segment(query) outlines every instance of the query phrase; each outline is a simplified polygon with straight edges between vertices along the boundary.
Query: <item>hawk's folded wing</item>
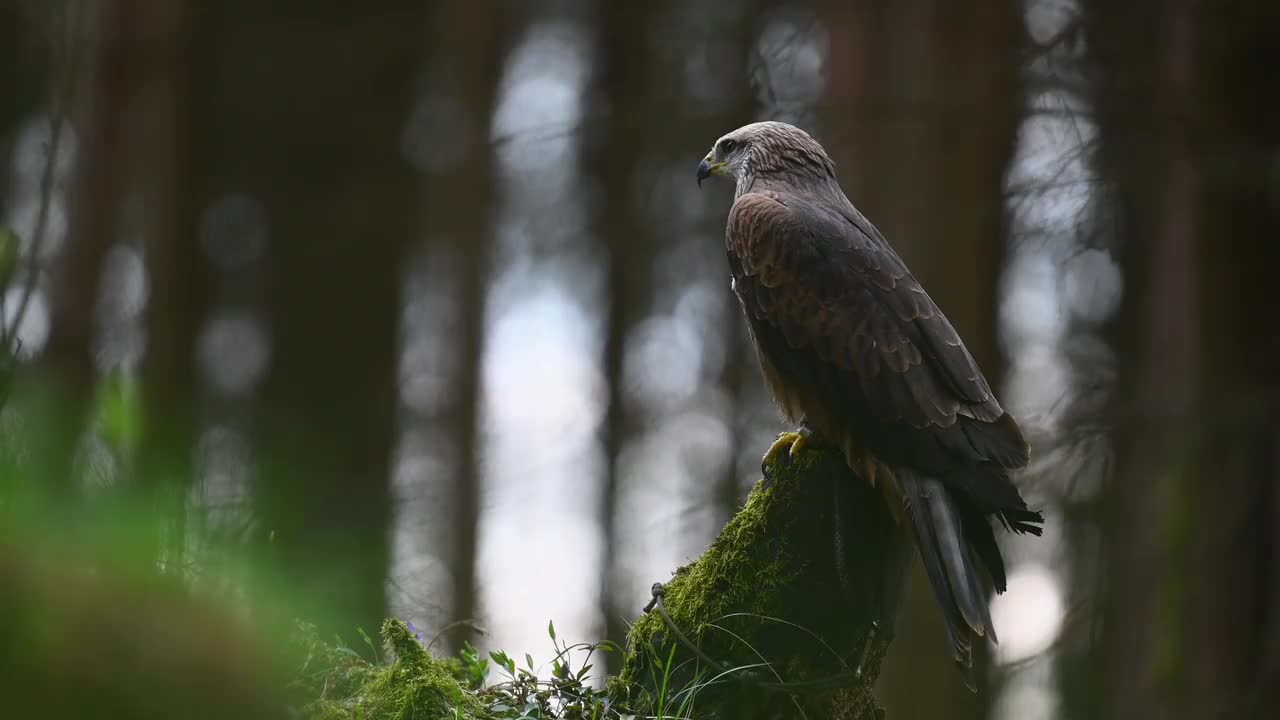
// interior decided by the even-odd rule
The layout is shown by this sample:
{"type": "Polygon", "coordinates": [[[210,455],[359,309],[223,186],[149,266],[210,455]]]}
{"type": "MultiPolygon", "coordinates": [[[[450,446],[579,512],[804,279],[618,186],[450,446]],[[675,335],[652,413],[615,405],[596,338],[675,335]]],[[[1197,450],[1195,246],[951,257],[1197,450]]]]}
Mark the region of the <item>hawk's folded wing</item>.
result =
{"type": "Polygon", "coordinates": [[[876,229],[854,209],[823,205],[820,200],[777,192],[743,194],[735,203],[728,218],[727,245],[736,291],[743,302],[761,350],[780,371],[809,375],[791,380],[810,383],[850,425],[863,433],[876,453],[905,454],[941,475],[963,465],[989,464],[1008,469],[1026,465],[1029,449],[1016,425],[1002,409],[956,331],[876,229]]]}

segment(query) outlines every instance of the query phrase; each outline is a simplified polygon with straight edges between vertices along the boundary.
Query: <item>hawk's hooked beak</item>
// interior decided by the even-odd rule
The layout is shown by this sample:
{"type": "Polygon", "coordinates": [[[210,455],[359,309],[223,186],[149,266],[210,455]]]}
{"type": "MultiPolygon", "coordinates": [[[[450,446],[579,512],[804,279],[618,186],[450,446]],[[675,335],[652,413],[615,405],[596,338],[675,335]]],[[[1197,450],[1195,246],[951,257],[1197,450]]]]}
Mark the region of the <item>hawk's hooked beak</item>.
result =
{"type": "Polygon", "coordinates": [[[706,156],[699,164],[697,174],[697,181],[699,188],[703,180],[709,177],[719,174],[726,163],[718,163],[712,164],[710,161],[710,156],[706,156]]]}

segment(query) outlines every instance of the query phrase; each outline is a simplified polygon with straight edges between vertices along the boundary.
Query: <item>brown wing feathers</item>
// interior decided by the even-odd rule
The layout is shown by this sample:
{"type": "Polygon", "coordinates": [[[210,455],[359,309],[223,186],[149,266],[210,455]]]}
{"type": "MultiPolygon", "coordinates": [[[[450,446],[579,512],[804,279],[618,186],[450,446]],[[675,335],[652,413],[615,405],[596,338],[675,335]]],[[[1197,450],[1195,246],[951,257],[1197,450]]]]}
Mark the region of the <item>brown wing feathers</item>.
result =
{"type": "Polygon", "coordinates": [[[1013,424],[999,422],[1004,413],[952,327],[889,248],[869,233],[858,233],[846,218],[818,209],[805,199],[751,193],[740,198],[731,212],[728,238],[737,289],[752,306],[745,308],[756,320],[780,329],[790,347],[818,353],[820,360],[855,374],[868,411],[878,423],[904,423],[916,429],[952,428],[960,417],[971,420],[947,448],[959,456],[947,458],[948,465],[960,460],[996,463],[1007,468],[1026,463],[1027,446],[1013,424]]]}

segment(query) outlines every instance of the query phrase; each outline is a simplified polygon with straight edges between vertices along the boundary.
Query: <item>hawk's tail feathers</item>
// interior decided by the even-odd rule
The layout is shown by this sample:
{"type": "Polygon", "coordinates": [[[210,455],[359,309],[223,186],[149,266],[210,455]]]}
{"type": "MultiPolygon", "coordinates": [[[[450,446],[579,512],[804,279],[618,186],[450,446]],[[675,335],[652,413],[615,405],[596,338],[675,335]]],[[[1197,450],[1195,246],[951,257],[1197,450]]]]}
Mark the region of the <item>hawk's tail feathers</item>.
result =
{"type": "Polygon", "coordinates": [[[1039,537],[1042,533],[1043,517],[1040,512],[1027,509],[1025,505],[1020,508],[1005,508],[998,512],[997,516],[1003,525],[1010,531],[1022,534],[1032,534],[1039,537]]]}
{"type": "Polygon", "coordinates": [[[996,637],[983,584],[965,538],[958,509],[942,483],[937,479],[922,476],[907,468],[895,468],[895,474],[921,559],[942,612],[954,659],[965,670],[972,690],[972,650],[974,637],[988,637],[995,643],[996,637]]]}

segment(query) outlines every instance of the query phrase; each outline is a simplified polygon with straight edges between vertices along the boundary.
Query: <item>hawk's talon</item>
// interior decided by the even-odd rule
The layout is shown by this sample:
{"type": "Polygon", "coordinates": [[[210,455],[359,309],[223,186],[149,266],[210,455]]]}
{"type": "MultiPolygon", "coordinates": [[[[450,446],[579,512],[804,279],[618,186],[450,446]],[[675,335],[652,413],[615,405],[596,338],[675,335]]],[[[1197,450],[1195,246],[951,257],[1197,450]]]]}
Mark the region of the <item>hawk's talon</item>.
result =
{"type": "Polygon", "coordinates": [[[786,462],[789,465],[792,458],[791,449],[797,444],[802,442],[800,433],[793,431],[788,431],[779,434],[766,452],[762,459],[762,466],[769,467],[774,465],[780,456],[786,453],[786,462]]]}
{"type": "Polygon", "coordinates": [[[780,433],[762,458],[762,470],[768,476],[768,468],[774,465],[779,456],[786,452],[786,464],[789,465],[797,459],[806,446],[813,433],[812,429],[806,424],[802,424],[798,430],[780,433]]]}
{"type": "Polygon", "coordinates": [[[802,427],[801,431],[794,433],[796,436],[795,440],[790,444],[789,457],[789,462],[794,462],[799,456],[801,452],[807,445],[810,434],[805,432],[802,427]]]}

